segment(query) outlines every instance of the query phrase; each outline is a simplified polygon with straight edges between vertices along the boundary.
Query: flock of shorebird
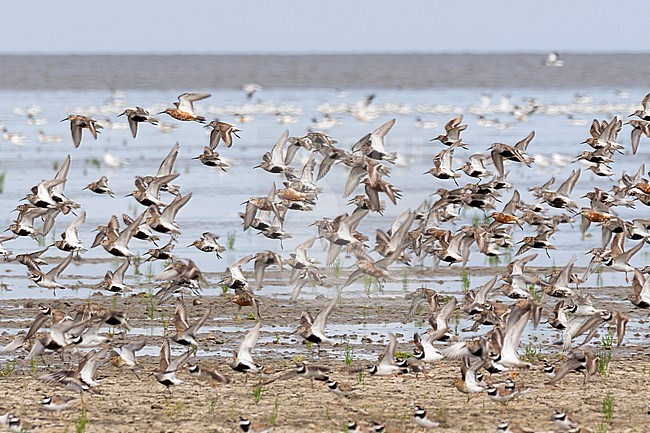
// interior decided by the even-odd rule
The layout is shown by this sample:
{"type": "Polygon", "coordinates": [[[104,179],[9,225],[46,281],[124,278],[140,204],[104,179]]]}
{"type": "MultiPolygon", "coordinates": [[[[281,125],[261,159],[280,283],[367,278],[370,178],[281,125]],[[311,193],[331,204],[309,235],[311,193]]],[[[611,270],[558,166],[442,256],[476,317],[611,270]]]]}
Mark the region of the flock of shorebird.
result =
{"type": "MultiPolygon", "coordinates": [[[[650,268],[636,269],[629,262],[650,240],[650,219],[625,220],[617,215],[616,207],[650,206],[650,187],[643,164],[635,174],[623,173],[608,191],[596,188],[584,196],[589,206],[581,206],[571,195],[582,169],[574,169],[557,189],[554,177],[531,190],[536,200],[525,204],[516,188],[501,208],[499,198],[514,187],[507,180],[507,164],[535,165],[527,150],[535,135],[534,131],[515,144],[493,143],[486,153],[474,153],[461,167],[455,167],[454,151],[468,146],[461,137],[467,127],[461,114],[445,124],[444,132],[431,140],[444,146],[433,158],[433,167],[424,173],[455,184],[452,189],[438,188],[438,201],[400,214],[385,231],[377,228],[374,249],[367,246],[371,239],[356,229],[369,213],[383,214],[389,200],[394,206],[402,196],[399,188],[388,180],[397,155],[388,150],[384,140],[396,121],[389,120],[347,148],[325,133],[314,131],[302,137],[292,137],[285,131],[256,167],[282,178],[282,189],[274,181],[267,196],[249,198],[240,214],[244,230],[252,229],[280,243],[291,235],[284,229],[289,213],[311,211],[323,189],[316,184],[326,176],[347,176],[343,193],[353,211],[315,221],[315,235],[302,243],[287,257],[270,250],[239,258],[230,265],[220,283],[235,293],[231,300],[241,308],[251,308],[257,320],[228,364],[234,372],[259,376],[261,384],[301,377],[323,382],[334,393],[344,399],[353,395],[349,387],[330,378],[330,368],[304,363],[288,371],[274,372],[257,363],[251,356],[266,318],[258,290],[263,286],[267,267],[289,268],[294,301],[306,284],[323,284],[325,269],[308,253],[318,238],[327,246],[326,267],[331,267],[343,251],[356,257],[355,267],[341,287],[349,286],[366,274],[382,283],[393,278],[389,266],[429,256],[444,263],[465,265],[472,251],[494,258],[521,243],[505,274],[491,278],[483,287],[467,291],[463,300],[423,287],[414,292],[407,322],[423,311],[429,315],[430,330],[413,336],[415,350],[410,358],[396,359],[397,338],[391,332],[385,353],[377,365],[341,368],[377,376],[416,374],[442,359],[460,359],[460,371],[455,385],[459,392],[472,396],[483,393],[496,402],[506,402],[531,391],[512,380],[494,381],[499,373],[533,367],[518,354],[522,334],[530,322],[536,328],[546,313],[548,326],[562,332],[562,351],[567,354],[565,361],[543,367],[550,384],[558,384],[571,373],[581,373],[586,380],[598,374],[599,353],[587,344],[601,331],[614,327],[616,347],[623,343],[628,316],[621,311],[597,307],[580,289],[597,265],[632,276],[629,300],[637,308],[650,308],[650,268]],[[582,276],[574,272],[575,257],[552,274],[543,277],[525,269],[539,254],[528,250],[553,251],[552,236],[579,215],[583,232],[598,224],[602,233],[602,247],[589,250],[592,260],[582,276]],[[450,333],[449,321],[453,315],[466,315],[476,320],[472,330],[489,327],[483,336],[462,341],[450,333]],[[443,227],[457,218],[462,208],[476,208],[486,212],[486,222],[451,230],[443,227]],[[496,290],[514,301],[510,304],[490,299],[496,290]],[[308,155],[304,166],[294,166],[298,152],[308,155]],[[512,239],[519,230],[530,230],[536,234],[512,239]],[[244,267],[253,262],[253,283],[244,267]],[[463,174],[472,180],[459,186],[463,174]],[[637,243],[626,250],[625,241],[637,243]]],[[[182,230],[174,218],[193,196],[174,183],[181,175],[173,169],[180,149],[177,142],[163,160],[156,175],[135,176],[135,188],[130,195],[146,209],[136,217],[113,215],[105,225],[99,226],[91,249],[101,245],[108,254],[123,259],[117,270],[109,270],[96,288],[118,294],[129,290],[125,277],[135,255],[128,247],[133,238],[154,243],[146,260],[168,261],[168,266],[154,278],[161,283],[154,298],[160,305],[180,295],[199,296],[207,281],[196,264],[172,254],[182,230]],[[162,235],[170,238],[163,247],[157,245],[162,235]]],[[[69,312],[42,306],[26,332],[19,333],[0,353],[26,352],[26,360],[52,355],[78,354],[78,363],[44,375],[42,381],[85,395],[101,384],[95,374],[106,362],[139,373],[136,354],[146,343],[137,339],[118,347],[101,330],[107,327],[129,331],[127,314],[89,302],[69,312]]],[[[16,206],[17,219],[7,229],[11,234],[0,239],[0,255],[25,265],[29,278],[38,286],[55,290],[65,288],[57,280],[74,258],[87,251],[77,233],[87,217],[80,204],[66,196],[65,187],[71,164],[69,155],[52,179],[40,181],[25,196],[27,203],[16,206]],[[6,248],[15,237],[45,238],[59,215],[73,213],[77,217],[50,247],[31,253],[14,254],[6,248]],[[49,271],[44,253],[54,247],[69,255],[49,271]]],[[[173,319],[174,330],[161,341],[159,366],[151,375],[169,390],[182,382],[176,375],[184,368],[195,378],[215,383],[228,383],[231,379],[220,371],[204,367],[192,356],[201,339],[200,328],[211,318],[211,308],[193,322],[183,300],[178,298],[173,319]],[[188,348],[172,360],[171,344],[188,348]]],[[[624,147],[616,141],[624,122],[617,117],[593,121],[584,144],[592,148],[576,155],[598,176],[611,176],[614,160],[624,147]]],[[[303,312],[295,333],[317,346],[334,343],[325,330],[328,319],[340,303],[339,295],[334,295],[316,316],[303,312]]],[[[230,148],[241,130],[216,119],[205,126],[211,128],[209,143],[198,158],[205,166],[229,169],[216,150],[220,142],[230,148]]],[[[173,107],[160,112],[180,121],[207,122],[194,108],[194,103],[210,97],[208,93],[182,93],[173,107]]],[[[642,137],[650,137],[650,93],[627,123],[631,129],[631,151],[636,154],[642,137]]],[[[87,115],[71,114],[67,116],[75,149],[88,133],[96,139],[102,124],[87,115]]],[[[140,124],[159,122],[140,106],[123,111],[135,139],[140,124]]],[[[216,234],[207,231],[190,245],[217,256],[225,250],[216,234]]],[[[588,432],[584,426],[561,411],[553,417],[559,431],[588,432]]],[[[421,429],[435,429],[440,424],[420,406],[415,407],[412,420],[421,429]]],[[[46,396],[42,402],[47,411],[60,412],[71,406],[72,398],[46,396]]],[[[25,431],[26,425],[10,410],[0,416],[0,423],[13,431],[25,431]]],[[[350,421],[343,430],[383,432],[383,424],[350,421]]],[[[85,187],[94,193],[113,195],[106,175],[85,187]]],[[[524,428],[504,421],[495,428],[499,432],[526,432],[524,428]]],[[[265,432],[242,416],[239,427],[246,432],[265,432]]]]}

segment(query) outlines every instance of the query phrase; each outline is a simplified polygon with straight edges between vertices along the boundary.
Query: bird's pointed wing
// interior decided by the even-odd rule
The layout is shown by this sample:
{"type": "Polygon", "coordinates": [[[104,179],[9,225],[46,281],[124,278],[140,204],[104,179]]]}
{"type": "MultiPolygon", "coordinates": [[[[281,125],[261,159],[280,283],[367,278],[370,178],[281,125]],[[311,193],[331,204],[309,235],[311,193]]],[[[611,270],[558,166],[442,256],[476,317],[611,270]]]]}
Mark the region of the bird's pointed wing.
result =
{"type": "Polygon", "coordinates": [[[517,351],[523,331],[530,317],[530,311],[526,311],[522,313],[524,314],[516,315],[511,314],[506,325],[506,328],[501,351],[503,357],[510,357],[518,358],[517,351]],[[510,353],[510,356],[506,355],[510,353]]]}
{"type": "Polygon", "coordinates": [[[581,173],[581,169],[573,170],[571,174],[563,184],[558,188],[557,193],[562,194],[568,197],[571,193],[575,186],[575,185],[579,178],[581,173]]]}
{"type": "Polygon", "coordinates": [[[186,307],[182,301],[179,301],[176,306],[175,312],[174,314],[173,321],[176,331],[180,333],[184,332],[189,326],[186,307]]]}
{"type": "Polygon", "coordinates": [[[325,329],[327,320],[336,306],[340,297],[337,295],[328,304],[325,309],[321,310],[314,320],[312,328],[323,334],[325,329]]]}
{"type": "Polygon", "coordinates": [[[179,152],[180,145],[177,141],[172,148],[169,153],[161,163],[161,164],[156,175],[158,177],[171,174],[172,171],[179,152]]]}
{"type": "Polygon", "coordinates": [[[60,264],[50,270],[47,274],[47,276],[53,279],[56,279],[70,263],[72,259],[74,253],[72,251],[60,264]]]}
{"type": "Polygon", "coordinates": [[[261,322],[258,322],[248,333],[242,342],[240,346],[239,351],[237,357],[240,359],[244,359],[252,363],[252,359],[251,352],[257,343],[260,333],[261,326],[261,322]]]}
{"type": "Polygon", "coordinates": [[[159,371],[167,371],[170,364],[170,359],[171,355],[169,339],[164,339],[161,348],[159,356],[159,371]]]}
{"type": "Polygon", "coordinates": [[[179,103],[178,109],[182,111],[193,113],[194,109],[193,108],[193,102],[205,99],[212,95],[208,93],[184,93],[178,96],[179,103]]]}
{"type": "Polygon", "coordinates": [[[211,308],[208,308],[204,314],[195,322],[189,327],[189,331],[192,333],[196,333],[205,323],[208,319],[211,313],[211,308]]]}
{"type": "Polygon", "coordinates": [[[394,360],[397,343],[396,336],[392,333],[388,333],[389,339],[389,343],[385,352],[380,362],[380,365],[392,365],[394,360]]]}
{"type": "Polygon", "coordinates": [[[71,132],[73,141],[75,148],[78,148],[80,144],[82,136],[82,129],[80,126],[76,125],[74,121],[71,121],[70,124],[71,132]]]}

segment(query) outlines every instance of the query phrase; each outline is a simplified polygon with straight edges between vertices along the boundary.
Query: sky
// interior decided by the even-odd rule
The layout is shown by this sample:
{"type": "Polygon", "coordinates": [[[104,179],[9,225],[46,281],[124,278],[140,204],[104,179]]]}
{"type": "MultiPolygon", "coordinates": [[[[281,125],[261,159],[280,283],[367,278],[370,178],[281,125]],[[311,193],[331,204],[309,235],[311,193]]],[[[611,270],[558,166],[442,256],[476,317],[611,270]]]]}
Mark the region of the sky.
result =
{"type": "Polygon", "coordinates": [[[157,54],[274,54],[337,53],[410,53],[569,52],[648,52],[647,19],[650,13],[650,1],[559,0],[479,0],[431,1],[393,0],[233,0],[229,1],[189,0],[174,1],[168,0],[107,1],[87,0],[15,0],[3,2],[3,23],[0,30],[0,54],[116,54],[120,53],[157,54]]]}

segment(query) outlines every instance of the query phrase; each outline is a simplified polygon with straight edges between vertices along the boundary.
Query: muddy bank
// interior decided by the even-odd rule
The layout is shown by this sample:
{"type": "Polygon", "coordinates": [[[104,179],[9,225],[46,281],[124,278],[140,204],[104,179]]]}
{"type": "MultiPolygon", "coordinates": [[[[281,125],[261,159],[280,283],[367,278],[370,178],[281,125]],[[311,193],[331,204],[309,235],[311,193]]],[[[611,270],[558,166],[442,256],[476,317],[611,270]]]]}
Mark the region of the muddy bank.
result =
{"type": "MultiPolygon", "coordinates": [[[[650,383],[650,359],[647,353],[647,313],[617,299],[627,288],[592,287],[584,288],[598,298],[600,307],[614,306],[632,317],[627,340],[620,349],[613,349],[612,359],[604,375],[594,377],[584,385],[581,375],[572,375],[559,387],[548,386],[542,371],[544,362],[557,363],[562,357],[556,342],[559,336],[543,323],[538,330],[526,328],[519,353],[526,352],[534,366],[532,370],[518,372],[514,381],[530,390],[506,406],[492,401],[484,394],[470,400],[455,388],[454,380],[460,377],[459,361],[448,361],[427,365],[425,374],[390,377],[375,377],[346,370],[364,367],[378,360],[386,347],[388,331],[397,333],[399,352],[413,352],[412,334],[416,331],[421,333],[429,327],[423,314],[406,324],[402,323],[411,303],[402,290],[344,293],[328,324],[328,333],[338,344],[324,347],[320,354],[294,334],[302,310],[316,313],[325,306],[329,297],[318,294],[290,304],[285,297],[260,295],[263,301],[262,334],[253,354],[255,361],[268,367],[268,373],[287,371],[300,362],[329,367],[331,378],[356,388],[350,399],[339,399],[322,383],[299,378],[275,381],[255,391],[260,378],[234,372],[225,364],[232,350],[237,349],[245,334],[255,323],[246,307],[239,312],[227,295],[185,299],[191,322],[202,315],[206,308],[212,308],[211,318],[200,331],[197,359],[203,366],[214,368],[228,376],[232,383],[214,387],[191,376],[185,369],[178,375],[185,383],[172,388],[171,396],[150,374],[158,365],[158,352],[174,311],[174,302],[154,307],[144,294],[119,297],[96,295],[86,299],[59,299],[46,302],[51,306],[70,313],[79,305],[91,302],[126,312],[132,331],[126,335],[114,334],[112,344],[117,345],[136,339],[144,339],[148,345],[141,352],[138,378],[131,372],[106,364],[98,367],[98,376],[105,379],[92,395],[86,394],[88,432],[121,431],[130,432],[237,431],[239,417],[244,416],[275,427],[274,431],[343,431],[347,420],[384,422],[388,431],[417,431],[411,417],[416,404],[423,406],[443,423],[442,431],[493,432],[499,419],[508,419],[534,431],[555,431],[551,418],[555,409],[567,411],[585,427],[596,431],[603,419],[603,399],[610,394],[614,402],[612,425],[606,424],[607,431],[645,431],[648,397],[645,391],[650,383]]],[[[25,352],[0,358],[3,375],[0,393],[3,408],[12,410],[36,430],[47,432],[74,431],[82,420],[80,403],[63,412],[61,422],[40,407],[42,394],[74,396],[73,392],[44,384],[38,377],[61,368],[61,362],[57,355],[46,355],[43,362],[24,362],[25,352]]],[[[1,301],[4,333],[0,336],[0,344],[4,346],[19,332],[24,332],[35,315],[40,300],[15,299],[1,301]]],[[[472,324],[465,317],[450,325],[460,339],[475,335],[464,331],[472,324]]],[[[602,350],[600,334],[590,343],[593,350],[602,350]]],[[[77,365],[78,355],[65,356],[69,366],[77,365]]],[[[488,377],[488,381],[503,381],[508,375],[488,377]]],[[[182,347],[172,347],[172,357],[182,353],[182,347]]]]}

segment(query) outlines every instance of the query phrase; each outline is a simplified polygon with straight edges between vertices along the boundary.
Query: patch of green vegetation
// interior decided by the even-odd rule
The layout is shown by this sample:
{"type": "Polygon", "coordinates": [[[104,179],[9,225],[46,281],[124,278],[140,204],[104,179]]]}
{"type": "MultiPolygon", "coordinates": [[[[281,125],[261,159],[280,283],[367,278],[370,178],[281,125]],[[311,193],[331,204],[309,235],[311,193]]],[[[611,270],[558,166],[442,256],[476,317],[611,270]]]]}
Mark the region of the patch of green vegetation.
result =
{"type": "Polygon", "coordinates": [[[82,408],[81,412],[75,424],[75,429],[76,433],[84,433],[89,423],[89,420],[85,408],[82,408]]]}
{"type": "Polygon", "coordinates": [[[15,360],[11,360],[13,361],[7,361],[4,366],[4,367],[0,372],[0,376],[5,377],[10,377],[13,373],[15,370],[16,364],[15,360]]]}
{"type": "Polygon", "coordinates": [[[360,386],[365,386],[365,372],[363,371],[359,371],[357,375],[357,381],[360,386]]]}
{"type": "Polygon", "coordinates": [[[526,362],[532,363],[539,362],[541,359],[541,353],[538,348],[537,348],[531,344],[527,344],[524,349],[524,354],[520,358],[526,362]]]}
{"type": "Polygon", "coordinates": [[[276,426],[277,424],[278,417],[279,413],[279,397],[276,395],[273,408],[270,417],[269,422],[272,426],[276,426]]]}
{"type": "Polygon", "coordinates": [[[40,365],[40,357],[36,357],[29,360],[29,368],[33,375],[35,373],[40,365]]]}
{"type": "Polygon", "coordinates": [[[145,277],[147,282],[149,283],[154,280],[153,279],[155,275],[152,263],[149,263],[145,272],[145,277]]]}
{"type": "Polygon", "coordinates": [[[397,359],[402,360],[410,358],[412,355],[411,353],[400,351],[396,351],[395,356],[397,359]]]}
{"type": "Polygon", "coordinates": [[[341,258],[337,258],[335,262],[334,262],[332,266],[334,277],[338,279],[340,276],[341,275],[342,263],[340,259],[341,258]]]}
{"type": "Polygon", "coordinates": [[[253,402],[257,405],[261,401],[262,395],[262,387],[260,386],[256,386],[258,387],[255,387],[252,393],[253,402]]]}
{"type": "Polygon", "coordinates": [[[543,291],[539,291],[535,290],[535,286],[536,285],[533,284],[529,285],[529,292],[531,295],[533,301],[537,302],[541,302],[543,293],[543,291]]]}
{"type": "Polygon", "coordinates": [[[597,351],[598,361],[598,373],[602,376],[606,376],[608,369],[612,356],[612,351],[606,349],[597,351]]]}
{"type": "Polygon", "coordinates": [[[167,334],[168,329],[171,322],[171,316],[165,313],[161,313],[160,316],[162,326],[163,330],[163,334],[167,334]]]}
{"type": "Polygon", "coordinates": [[[597,280],[596,278],[596,283],[597,287],[602,287],[603,283],[603,275],[602,277],[603,268],[604,267],[600,266],[596,269],[597,280]]]}
{"type": "Polygon", "coordinates": [[[353,361],[353,348],[350,346],[349,341],[346,341],[344,346],[343,351],[345,362],[345,363],[348,367],[352,365],[353,361]]]}
{"type": "Polygon", "coordinates": [[[454,312],[454,333],[457,337],[459,334],[459,328],[461,317],[460,310],[459,312],[458,310],[454,312]]]}
{"type": "Polygon", "coordinates": [[[228,250],[233,250],[234,248],[235,243],[236,239],[236,232],[234,231],[232,231],[227,233],[227,244],[228,250]]]}
{"type": "Polygon", "coordinates": [[[437,410],[436,415],[437,420],[440,424],[440,428],[441,427],[445,428],[448,427],[448,411],[446,407],[442,407],[437,410]]]}
{"type": "Polygon", "coordinates": [[[602,404],[602,408],[603,418],[605,422],[611,424],[613,418],[615,405],[614,398],[612,394],[609,393],[604,396],[602,404]]]}
{"type": "Polygon", "coordinates": [[[409,287],[409,283],[408,272],[405,270],[402,276],[401,283],[402,281],[402,287],[405,292],[408,291],[409,287]]]}
{"type": "Polygon", "coordinates": [[[217,397],[210,399],[210,404],[208,409],[208,413],[214,413],[217,407],[217,405],[219,398],[217,397]]]}
{"type": "Polygon", "coordinates": [[[463,292],[466,292],[470,290],[470,277],[468,272],[466,268],[462,268],[460,275],[461,281],[461,285],[463,292]]]}
{"type": "Polygon", "coordinates": [[[183,409],[185,406],[185,402],[183,401],[179,401],[170,407],[168,412],[168,416],[173,418],[180,414],[183,409]]]}
{"type": "Polygon", "coordinates": [[[604,349],[610,350],[612,348],[614,340],[614,334],[612,330],[610,329],[607,334],[602,336],[601,341],[601,343],[604,349]]]}
{"type": "Polygon", "coordinates": [[[146,313],[148,317],[150,320],[154,320],[155,314],[155,302],[153,297],[149,295],[148,301],[146,305],[146,313]]]}
{"type": "Polygon", "coordinates": [[[134,269],[134,275],[139,276],[137,275],[141,275],[140,268],[141,260],[142,262],[141,256],[137,255],[139,256],[135,256],[132,261],[134,269]]]}

